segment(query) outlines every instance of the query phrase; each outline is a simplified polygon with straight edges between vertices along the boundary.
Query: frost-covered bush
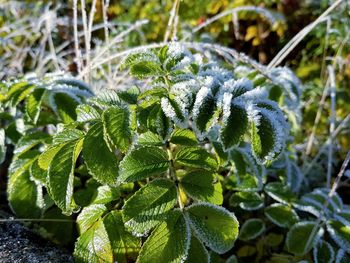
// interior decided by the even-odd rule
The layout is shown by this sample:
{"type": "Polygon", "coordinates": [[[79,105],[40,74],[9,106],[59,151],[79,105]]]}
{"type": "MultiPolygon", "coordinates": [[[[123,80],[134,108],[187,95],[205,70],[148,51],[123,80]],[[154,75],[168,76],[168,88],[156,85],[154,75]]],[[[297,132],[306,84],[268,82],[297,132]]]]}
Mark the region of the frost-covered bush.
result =
{"type": "MultiPolygon", "coordinates": [[[[284,258],[294,259],[306,255],[313,249],[313,256],[316,262],[322,258],[345,260],[349,251],[349,210],[336,194],[328,198],[328,190],[320,188],[302,196],[299,191],[302,178],[288,145],[291,135],[289,121],[292,109],[297,109],[300,95],[300,83],[291,71],[283,68],[267,72],[258,72],[244,65],[233,68],[225,67],[218,61],[210,61],[198,54],[194,54],[176,42],[163,48],[129,55],[122,64],[135,77],[145,81],[143,89],[133,86],[124,91],[106,90],[94,96],[85,85],[77,82],[57,79],[46,85],[36,82],[32,90],[14,88],[19,84],[5,85],[10,94],[19,93],[2,97],[5,107],[14,119],[21,117],[26,125],[21,138],[12,142],[15,146],[14,155],[9,170],[8,197],[12,209],[20,217],[74,219],[76,214],[79,233],[74,252],[77,262],[125,262],[133,260],[140,262],[210,262],[224,260],[231,262],[241,258],[249,258],[248,252],[256,248],[251,245],[253,240],[271,248],[261,252],[261,260],[271,249],[275,261],[284,258]],[[26,106],[21,113],[12,114],[10,103],[24,101],[26,106]],[[49,127],[37,121],[47,112],[56,117],[49,127]],[[67,97],[59,103],[56,98],[63,90],[67,97]],[[332,239],[321,239],[326,229],[332,239]],[[34,93],[42,88],[44,96],[34,93]],[[336,255],[334,247],[340,247],[336,255]]],[[[43,225],[49,235],[62,237],[62,228],[54,228],[43,225]]],[[[72,225],[68,226],[66,235],[72,235],[72,225]]]]}

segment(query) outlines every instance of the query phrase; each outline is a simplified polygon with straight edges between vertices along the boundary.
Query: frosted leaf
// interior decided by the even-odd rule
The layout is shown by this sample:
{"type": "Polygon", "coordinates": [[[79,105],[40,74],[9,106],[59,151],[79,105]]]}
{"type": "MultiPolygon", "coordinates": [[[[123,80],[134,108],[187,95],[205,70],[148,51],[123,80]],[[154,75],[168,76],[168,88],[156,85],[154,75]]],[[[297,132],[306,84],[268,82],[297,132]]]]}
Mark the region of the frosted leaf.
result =
{"type": "Polygon", "coordinates": [[[268,98],[268,94],[267,90],[261,87],[257,87],[257,88],[250,90],[246,92],[240,96],[235,99],[238,100],[249,100],[254,101],[260,99],[266,99],[268,98]]]}
{"type": "Polygon", "coordinates": [[[270,76],[275,83],[277,83],[282,86],[285,90],[285,98],[287,106],[291,109],[295,109],[299,107],[299,101],[301,96],[302,90],[302,86],[300,81],[290,69],[286,67],[279,67],[271,70],[270,75],[270,76]]]}
{"type": "MultiPolygon", "coordinates": [[[[262,145],[261,153],[258,153],[254,150],[253,152],[255,156],[260,162],[264,162],[273,160],[276,156],[278,154],[282,151],[285,146],[286,136],[285,132],[279,121],[276,113],[272,111],[265,109],[259,108],[258,113],[263,121],[260,118],[258,122],[254,122],[256,130],[257,134],[261,133],[264,137],[263,140],[265,140],[260,142],[262,145]],[[266,136],[270,136],[271,141],[272,145],[268,145],[266,141],[266,136]],[[266,134],[266,129],[269,129],[269,134],[266,134]],[[260,131],[263,126],[264,130],[260,131]],[[270,127],[266,127],[267,124],[270,127]]],[[[248,115],[249,117],[249,110],[248,115]]],[[[253,120],[254,121],[254,117],[253,120]]]]}
{"type": "Polygon", "coordinates": [[[186,213],[185,215],[196,235],[203,243],[209,247],[214,251],[218,253],[224,253],[232,248],[236,239],[238,235],[238,231],[239,223],[236,218],[235,215],[222,207],[210,204],[210,203],[199,202],[192,205],[186,208],[186,213]],[[220,224],[217,224],[219,220],[220,224]]]}
{"type": "Polygon", "coordinates": [[[185,119],[188,119],[189,115],[189,110],[193,102],[194,97],[193,99],[195,93],[199,90],[199,86],[197,82],[194,79],[186,81],[175,83],[171,88],[171,94],[175,95],[174,96],[174,99],[180,107],[181,112],[185,119]]]}
{"type": "Polygon", "coordinates": [[[199,53],[197,53],[193,55],[194,58],[194,62],[199,65],[202,65],[203,63],[203,56],[199,53]]]}
{"type": "Polygon", "coordinates": [[[308,193],[303,196],[302,197],[300,201],[300,205],[305,206],[300,208],[305,211],[305,207],[306,207],[307,211],[315,215],[318,215],[324,212],[328,215],[332,214],[332,213],[341,211],[342,207],[342,202],[339,197],[340,196],[335,195],[330,198],[328,196],[329,190],[325,188],[321,189],[322,188],[316,189],[310,193],[308,193]],[[328,203],[327,207],[324,207],[324,205],[327,201],[328,203]]]}
{"type": "Polygon", "coordinates": [[[250,102],[248,102],[246,108],[247,112],[249,121],[255,123],[255,125],[259,126],[260,124],[260,118],[259,111],[256,106],[256,105],[250,102]]]}
{"type": "Polygon", "coordinates": [[[182,74],[177,74],[174,76],[169,76],[169,78],[171,81],[171,82],[176,84],[176,83],[188,81],[195,80],[195,76],[191,73],[184,73],[182,74]]]}
{"type": "Polygon", "coordinates": [[[198,91],[192,110],[193,122],[193,128],[197,135],[200,140],[204,139],[208,131],[216,124],[218,116],[215,112],[215,99],[212,94],[211,89],[205,86],[198,91]]]}
{"type": "Polygon", "coordinates": [[[241,227],[239,235],[239,239],[245,241],[251,240],[256,238],[260,236],[266,229],[265,223],[261,219],[257,218],[251,218],[247,220],[246,220],[242,226],[241,227]]]}
{"type": "Polygon", "coordinates": [[[157,55],[151,51],[147,50],[144,51],[139,53],[135,53],[128,56],[123,60],[122,64],[123,64],[126,66],[130,66],[138,63],[144,61],[148,61],[160,64],[160,61],[157,55]]]}
{"type": "Polygon", "coordinates": [[[349,225],[345,225],[341,222],[334,220],[328,220],[326,224],[327,226],[327,230],[334,241],[340,248],[344,250],[348,253],[350,253],[350,227],[349,225]]]}
{"type": "Polygon", "coordinates": [[[334,215],[335,220],[336,219],[345,225],[350,225],[350,211],[344,210],[334,215]]]}
{"type": "Polygon", "coordinates": [[[253,83],[249,80],[245,78],[242,78],[237,80],[231,79],[229,80],[224,83],[223,88],[226,92],[231,92],[234,98],[244,94],[245,93],[253,89],[253,83]]]}
{"type": "Polygon", "coordinates": [[[166,60],[165,60],[163,65],[166,69],[171,70],[179,70],[183,69],[193,63],[194,59],[192,53],[180,43],[176,42],[173,42],[168,45],[167,56],[166,60]]]}
{"type": "Polygon", "coordinates": [[[251,68],[247,67],[249,66],[242,65],[240,65],[234,68],[234,70],[235,74],[239,77],[242,77],[247,75],[251,72],[251,68]]]}
{"type": "Polygon", "coordinates": [[[205,77],[206,76],[210,76],[216,79],[221,82],[227,81],[228,80],[232,78],[233,76],[231,72],[218,66],[216,63],[209,63],[211,64],[207,64],[201,67],[198,75],[201,76],[205,77]]]}
{"type": "Polygon", "coordinates": [[[286,244],[288,251],[289,251],[297,255],[303,255],[310,251],[313,246],[318,242],[323,235],[324,231],[322,227],[318,226],[316,222],[310,221],[304,221],[296,223],[292,226],[287,235],[286,240],[286,244]],[[318,229],[313,237],[310,236],[316,226],[318,229]],[[312,242],[308,242],[310,238],[312,242]]]}
{"type": "Polygon", "coordinates": [[[303,178],[303,176],[300,169],[295,163],[288,160],[286,160],[286,170],[288,186],[290,186],[290,187],[293,192],[297,192],[299,189],[301,185],[303,178]]]}
{"type": "MultiPolygon", "coordinates": [[[[258,163],[252,154],[252,152],[251,148],[248,144],[246,147],[236,147],[228,153],[230,153],[230,159],[234,159],[232,155],[236,152],[238,152],[243,159],[245,167],[248,171],[248,173],[253,175],[259,179],[259,187],[261,186],[262,188],[262,179],[266,174],[266,170],[264,166],[258,163]]],[[[246,173],[246,171],[243,172],[246,173]]]]}
{"type": "Polygon", "coordinates": [[[255,101],[254,102],[256,106],[256,107],[269,110],[275,113],[274,115],[276,119],[277,120],[278,120],[285,131],[285,132],[289,132],[290,128],[290,126],[287,121],[286,122],[285,116],[281,109],[279,107],[277,103],[273,101],[265,99],[259,99],[255,101]]]}
{"type": "Polygon", "coordinates": [[[350,256],[346,254],[345,250],[341,249],[339,249],[336,256],[335,263],[345,263],[349,262],[350,258],[350,256]]]}
{"type": "Polygon", "coordinates": [[[224,93],[223,98],[223,116],[222,121],[225,126],[225,122],[226,123],[229,116],[231,112],[230,107],[231,109],[231,103],[233,95],[229,93],[224,93]]]}
{"type": "Polygon", "coordinates": [[[333,247],[327,242],[325,241],[320,240],[314,247],[313,252],[313,258],[315,263],[330,262],[334,262],[335,255],[333,247]]]}
{"type": "Polygon", "coordinates": [[[184,121],[179,119],[175,111],[175,110],[171,104],[168,98],[164,97],[161,100],[161,107],[165,115],[176,123],[179,127],[184,128],[188,127],[187,126],[187,122],[184,121]]]}
{"type": "Polygon", "coordinates": [[[190,247],[191,239],[191,233],[189,225],[187,221],[184,217],[182,213],[179,209],[174,209],[164,222],[157,226],[156,228],[144,243],[141,249],[138,257],[137,262],[141,263],[156,262],[168,262],[177,263],[184,262],[188,256],[188,252],[190,247]]]}
{"type": "Polygon", "coordinates": [[[169,42],[167,53],[168,56],[175,58],[181,57],[183,55],[192,56],[191,52],[183,45],[181,43],[177,42],[171,42],[170,44],[169,42]]]}
{"type": "Polygon", "coordinates": [[[215,77],[209,76],[202,76],[197,78],[199,82],[199,85],[202,87],[206,87],[212,89],[219,86],[219,82],[218,81],[215,77]]]}

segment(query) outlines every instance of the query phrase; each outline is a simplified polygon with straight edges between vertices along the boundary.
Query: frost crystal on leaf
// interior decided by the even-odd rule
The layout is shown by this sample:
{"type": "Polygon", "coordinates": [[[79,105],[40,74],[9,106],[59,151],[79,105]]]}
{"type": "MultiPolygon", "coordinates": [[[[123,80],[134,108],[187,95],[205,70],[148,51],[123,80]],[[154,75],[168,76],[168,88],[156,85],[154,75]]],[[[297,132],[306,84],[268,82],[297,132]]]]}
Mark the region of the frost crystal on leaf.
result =
{"type": "Polygon", "coordinates": [[[161,107],[165,115],[176,123],[179,127],[186,128],[187,122],[185,121],[180,120],[177,116],[175,111],[168,98],[163,97],[161,100],[161,107]]]}

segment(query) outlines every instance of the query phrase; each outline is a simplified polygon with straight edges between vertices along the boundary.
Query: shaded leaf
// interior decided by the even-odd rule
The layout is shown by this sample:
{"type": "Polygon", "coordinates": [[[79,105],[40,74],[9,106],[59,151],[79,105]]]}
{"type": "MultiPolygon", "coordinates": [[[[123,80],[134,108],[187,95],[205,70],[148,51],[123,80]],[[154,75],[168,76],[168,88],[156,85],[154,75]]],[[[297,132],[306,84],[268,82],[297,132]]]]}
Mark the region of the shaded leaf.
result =
{"type": "Polygon", "coordinates": [[[259,236],[265,231],[265,226],[264,222],[260,219],[256,218],[253,218],[246,220],[242,226],[241,227],[239,235],[239,239],[245,241],[257,238],[259,236]]]}

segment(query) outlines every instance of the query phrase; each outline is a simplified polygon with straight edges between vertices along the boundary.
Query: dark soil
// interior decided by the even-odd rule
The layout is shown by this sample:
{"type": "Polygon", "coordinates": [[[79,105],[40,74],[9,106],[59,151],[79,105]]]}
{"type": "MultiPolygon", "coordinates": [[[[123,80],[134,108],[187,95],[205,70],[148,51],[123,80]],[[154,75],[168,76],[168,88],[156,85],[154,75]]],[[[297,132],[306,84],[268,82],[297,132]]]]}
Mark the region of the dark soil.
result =
{"type": "Polygon", "coordinates": [[[74,262],[73,257],[66,251],[56,246],[50,242],[40,237],[21,224],[14,222],[5,222],[7,223],[0,222],[0,262],[3,263],[44,263],[67,263],[74,262]]]}

